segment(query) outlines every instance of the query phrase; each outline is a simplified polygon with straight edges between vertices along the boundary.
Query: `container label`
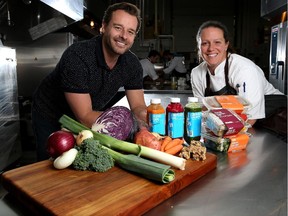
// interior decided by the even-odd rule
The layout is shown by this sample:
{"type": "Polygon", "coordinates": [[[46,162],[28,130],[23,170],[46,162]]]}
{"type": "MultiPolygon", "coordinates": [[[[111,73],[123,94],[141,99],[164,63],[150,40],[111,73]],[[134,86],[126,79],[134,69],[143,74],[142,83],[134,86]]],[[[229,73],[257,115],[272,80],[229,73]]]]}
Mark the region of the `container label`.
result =
{"type": "Polygon", "coordinates": [[[190,137],[196,137],[200,136],[201,132],[201,126],[202,116],[202,112],[188,112],[187,115],[186,124],[187,136],[190,137]]]}
{"type": "Polygon", "coordinates": [[[172,138],[182,138],[184,134],[184,112],[177,113],[173,113],[169,112],[168,115],[167,124],[168,122],[167,128],[168,136],[170,136],[172,138]]]}
{"type": "Polygon", "coordinates": [[[240,119],[236,117],[237,114],[235,115],[230,111],[227,109],[220,109],[218,110],[214,110],[210,111],[212,112],[224,123],[228,130],[227,131],[225,134],[226,135],[231,135],[239,133],[242,129],[243,129],[244,125],[240,120],[240,119]]]}
{"type": "Polygon", "coordinates": [[[165,113],[161,113],[163,114],[149,114],[149,121],[150,131],[153,132],[159,133],[161,135],[165,135],[165,113]]]}

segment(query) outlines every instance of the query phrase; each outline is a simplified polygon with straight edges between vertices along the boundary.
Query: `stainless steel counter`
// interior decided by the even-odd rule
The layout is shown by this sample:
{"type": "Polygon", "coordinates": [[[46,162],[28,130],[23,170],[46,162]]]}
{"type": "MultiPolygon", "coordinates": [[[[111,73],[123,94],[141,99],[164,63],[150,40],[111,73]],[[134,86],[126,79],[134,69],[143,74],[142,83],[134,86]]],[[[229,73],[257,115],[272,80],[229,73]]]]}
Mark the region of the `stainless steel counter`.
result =
{"type": "Polygon", "coordinates": [[[217,169],[211,172],[161,204],[149,211],[145,216],[160,215],[202,216],[204,215],[227,216],[241,216],[245,215],[250,216],[287,216],[287,142],[264,130],[258,129],[257,130],[251,129],[252,136],[246,150],[241,152],[225,154],[226,153],[217,153],[218,159],[217,169]]]}

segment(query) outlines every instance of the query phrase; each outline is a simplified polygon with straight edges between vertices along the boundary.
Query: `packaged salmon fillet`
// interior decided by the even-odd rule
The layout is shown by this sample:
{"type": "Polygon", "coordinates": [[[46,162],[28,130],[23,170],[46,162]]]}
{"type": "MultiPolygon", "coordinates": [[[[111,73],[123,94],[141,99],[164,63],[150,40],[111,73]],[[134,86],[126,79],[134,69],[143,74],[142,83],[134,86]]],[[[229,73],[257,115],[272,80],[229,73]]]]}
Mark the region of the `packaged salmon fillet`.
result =
{"type": "Polygon", "coordinates": [[[236,112],[237,113],[246,113],[247,109],[252,105],[246,99],[238,95],[219,95],[221,96],[216,96],[204,97],[202,103],[203,101],[203,105],[209,110],[220,109],[224,108],[226,109],[230,109],[236,112]]]}
{"type": "Polygon", "coordinates": [[[215,96],[215,97],[217,101],[221,106],[222,108],[227,109],[231,109],[237,113],[242,113],[244,110],[244,105],[233,95],[226,95],[224,96],[215,96]]]}

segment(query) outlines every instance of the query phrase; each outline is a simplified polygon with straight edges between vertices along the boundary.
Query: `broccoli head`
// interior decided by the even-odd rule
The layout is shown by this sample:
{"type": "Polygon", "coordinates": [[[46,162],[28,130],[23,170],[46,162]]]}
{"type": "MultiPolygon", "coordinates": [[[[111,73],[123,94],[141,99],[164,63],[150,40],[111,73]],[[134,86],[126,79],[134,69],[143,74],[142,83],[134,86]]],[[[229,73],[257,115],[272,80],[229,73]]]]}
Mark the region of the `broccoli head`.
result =
{"type": "Polygon", "coordinates": [[[114,165],[114,161],[112,157],[108,152],[107,149],[102,148],[102,147],[98,140],[94,140],[93,138],[88,138],[83,141],[81,145],[76,147],[78,151],[77,155],[73,163],[73,167],[78,170],[89,170],[99,172],[104,172],[113,167],[114,165]]]}

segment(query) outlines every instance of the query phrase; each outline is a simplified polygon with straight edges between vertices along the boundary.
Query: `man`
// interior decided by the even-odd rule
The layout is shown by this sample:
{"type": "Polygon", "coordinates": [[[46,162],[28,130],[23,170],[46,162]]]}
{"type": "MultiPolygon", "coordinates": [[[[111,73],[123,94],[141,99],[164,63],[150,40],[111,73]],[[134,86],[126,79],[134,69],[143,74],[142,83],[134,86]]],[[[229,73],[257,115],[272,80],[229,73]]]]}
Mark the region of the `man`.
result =
{"type": "Polygon", "coordinates": [[[143,71],[140,63],[137,57],[129,50],[133,44],[141,24],[140,11],[136,6],[129,3],[122,2],[111,5],[105,12],[102,20],[101,35],[86,41],[75,43],[66,49],[53,72],[48,75],[42,82],[36,91],[33,98],[32,115],[32,121],[37,143],[37,152],[38,160],[48,159],[46,151],[46,141],[49,135],[53,132],[60,129],[59,118],[64,114],[74,118],[78,121],[90,128],[102,112],[105,106],[118,91],[120,87],[124,87],[127,99],[131,110],[139,122],[145,123],[146,119],[146,105],[144,100],[143,87],[143,71]]]}
{"type": "Polygon", "coordinates": [[[146,80],[150,80],[157,81],[159,80],[159,76],[156,71],[154,67],[154,64],[158,62],[160,58],[160,53],[156,50],[151,50],[149,53],[147,58],[139,60],[142,66],[143,70],[143,79],[146,80]]]}

